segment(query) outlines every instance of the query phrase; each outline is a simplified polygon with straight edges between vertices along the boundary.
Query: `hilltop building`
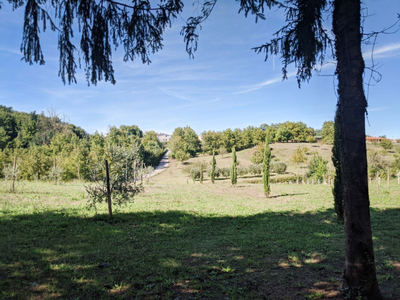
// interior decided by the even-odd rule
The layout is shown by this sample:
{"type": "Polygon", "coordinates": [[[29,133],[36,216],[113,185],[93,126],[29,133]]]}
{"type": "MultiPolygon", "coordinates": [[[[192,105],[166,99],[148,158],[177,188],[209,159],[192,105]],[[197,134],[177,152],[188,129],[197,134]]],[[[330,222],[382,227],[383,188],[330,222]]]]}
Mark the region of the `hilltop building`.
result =
{"type": "Polygon", "coordinates": [[[171,135],[170,134],[160,133],[156,135],[158,136],[157,137],[160,142],[163,143],[169,142],[171,138],[171,135]]]}

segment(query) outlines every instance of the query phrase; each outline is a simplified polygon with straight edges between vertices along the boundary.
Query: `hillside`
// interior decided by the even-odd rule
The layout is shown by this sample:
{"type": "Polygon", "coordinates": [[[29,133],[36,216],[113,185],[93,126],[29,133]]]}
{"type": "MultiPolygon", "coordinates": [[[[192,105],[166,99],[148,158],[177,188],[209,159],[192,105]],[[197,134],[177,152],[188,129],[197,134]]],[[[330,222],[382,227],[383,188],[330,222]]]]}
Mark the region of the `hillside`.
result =
{"type": "MultiPolygon", "coordinates": [[[[328,161],[328,171],[335,172],[331,158],[332,152],[331,153],[332,145],[316,143],[275,143],[271,144],[273,159],[271,160],[287,163],[287,169],[285,174],[278,175],[279,177],[292,176],[297,175],[297,165],[291,162],[290,159],[294,151],[299,147],[308,149],[307,156],[309,162],[312,156],[310,153],[317,151],[322,158],[328,161]]],[[[170,159],[170,165],[167,170],[150,179],[150,182],[157,184],[179,184],[192,182],[188,171],[199,161],[205,161],[208,165],[211,161],[212,155],[202,154],[183,163],[180,162],[175,159],[170,159]]],[[[253,148],[243,150],[236,152],[241,166],[247,167],[252,164],[250,160],[252,155],[255,150],[253,148]]],[[[230,153],[223,156],[216,155],[217,166],[220,168],[226,167],[230,168],[232,163],[231,155],[230,153]]],[[[392,150],[390,150],[384,155],[387,160],[394,163],[396,154],[400,149],[400,144],[395,144],[392,150]]],[[[246,183],[255,178],[258,179],[262,177],[249,174],[239,178],[238,183],[246,183]]],[[[380,152],[383,150],[379,145],[367,144],[367,150],[369,154],[373,151],[380,152]]],[[[300,165],[299,174],[307,173],[307,169],[308,162],[300,165]]],[[[230,179],[221,177],[217,179],[221,183],[230,184],[230,179]]],[[[205,184],[211,183],[209,178],[205,177],[205,184]]],[[[272,183],[277,174],[271,174],[272,183]]]]}

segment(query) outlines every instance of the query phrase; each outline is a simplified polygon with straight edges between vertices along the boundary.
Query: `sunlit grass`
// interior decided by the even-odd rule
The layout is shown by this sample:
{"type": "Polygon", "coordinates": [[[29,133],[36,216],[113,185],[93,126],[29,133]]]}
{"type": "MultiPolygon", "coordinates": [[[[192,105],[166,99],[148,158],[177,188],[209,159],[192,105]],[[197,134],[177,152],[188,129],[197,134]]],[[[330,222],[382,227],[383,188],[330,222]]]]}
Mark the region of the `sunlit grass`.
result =
{"type": "MultiPolygon", "coordinates": [[[[137,196],[133,203],[115,209],[115,219],[109,222],[106,204],[98,206],[98,215],[87,209],[83,183],[76,182],[57,185],[38,182],[19,182],[15,193],[7,193],[6,182],[1,188],[0,203],[0,298],[33,299],[37,298],[96,299],[178,299],[259,299],[271,297],[277,299],[300,299],[316,297],[336,297],[339,291],[344,261],[344,237],[343,226],[336,223],[330,186],[324,185],[302,185],[272,184],[272,198],[265,198],[261,185],[240,183],[235,188],[223,180],[213,184],[186,183],[186,179],[172,185],[154,178],[147,186],[144,193],[137,196]]],[[[400,218],[400,187],[393,181],[389,187],[382,185],[379,194],[375,185],[370,186],[372,221],[378,276],[384,295],[395,300],[400,291],[400,258],[398,222],[400,218]]]]}

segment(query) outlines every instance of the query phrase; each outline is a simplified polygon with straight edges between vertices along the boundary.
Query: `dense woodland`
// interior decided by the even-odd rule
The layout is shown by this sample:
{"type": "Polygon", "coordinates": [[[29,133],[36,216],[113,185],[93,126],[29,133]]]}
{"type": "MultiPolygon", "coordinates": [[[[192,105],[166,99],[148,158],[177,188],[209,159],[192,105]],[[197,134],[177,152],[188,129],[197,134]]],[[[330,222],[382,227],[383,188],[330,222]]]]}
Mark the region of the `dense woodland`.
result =
{"type": "Polygon", "coordinates": [[[56,171],[61,180],[81,179],[86,180],[95,180],[103,170],[100,166],[108,155],[112,147],[118,147],[126,149],[134,149],[140,160],[147,166],[157,166],[165,150],[163,146],[157,139],[157,134],[153,131],[143,133],[137,125],[130,126],[110,127],[108,134],[97,133],[89,134],[79,127],[67,122],[55,111],[51,109],[46,113],[43,112],[39,114],[35,112],[28,113],[15,111],[10,107],[0,106],[0,163],[5,171],[13,162],[14,157],[16,157],[19,171],[18,178],[29,180],[38,179],[48,179],[56,171]]]}

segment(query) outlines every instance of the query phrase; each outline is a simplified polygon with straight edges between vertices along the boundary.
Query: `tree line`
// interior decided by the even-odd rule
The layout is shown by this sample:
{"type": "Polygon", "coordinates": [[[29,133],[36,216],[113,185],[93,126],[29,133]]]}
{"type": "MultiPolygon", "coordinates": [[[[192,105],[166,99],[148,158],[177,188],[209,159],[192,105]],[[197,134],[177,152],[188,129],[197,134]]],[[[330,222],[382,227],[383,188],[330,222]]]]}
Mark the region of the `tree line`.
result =
{"type": "Polygon", "coordinates": [[[218,154],[225,154],[232,151],[233,146],[238,151],[256,146],[265,143],[266,136],[268,135],[270,143],[279,142],[299,142],[312,143],[316,142],[317,133],[321,134],[321,137],[324,142],[331,144],[333,141],[333,121],[324,122],[322,129],[316,130],[302,122],[292,122],[289,121],[282,123],[263,124],[258,127],[252,126],[243,129],[237,128],[233,130],[229,128],[222,131],[209,130],[201,133],[201,138],[197,136],[194,130],[188,126],[176,128],[172,134],[169,146],[172,152],[172,157],[184,162],[191,157],[195,157],[196,153],[203,152],[211,155],[214,151],[218,154]]]}
{"type": "Polygon", "coordinates": [[[144,134],[137,125],[126,126],[122,124],[120,127],[112,126],[107,134],[99,133],[89,134],[80,127],[69,123],[58,114],[55,110],[51,109],[46,113],[43,112],[39,114],[35,112],[28,113],[15,111],[10,107],[0,106],[0,164],[3,168],[2,177],[18,169],[18,178],[27,180],[42,179],[71,180],[76,179],[96,181],[104,176],[104,168],[101,166],[111,150],[115,146],[136,150],[138,159],[146,166],[157,166],[165,151],[164,145],[158,141],[156,132],[150,130],[144,134]]]}

